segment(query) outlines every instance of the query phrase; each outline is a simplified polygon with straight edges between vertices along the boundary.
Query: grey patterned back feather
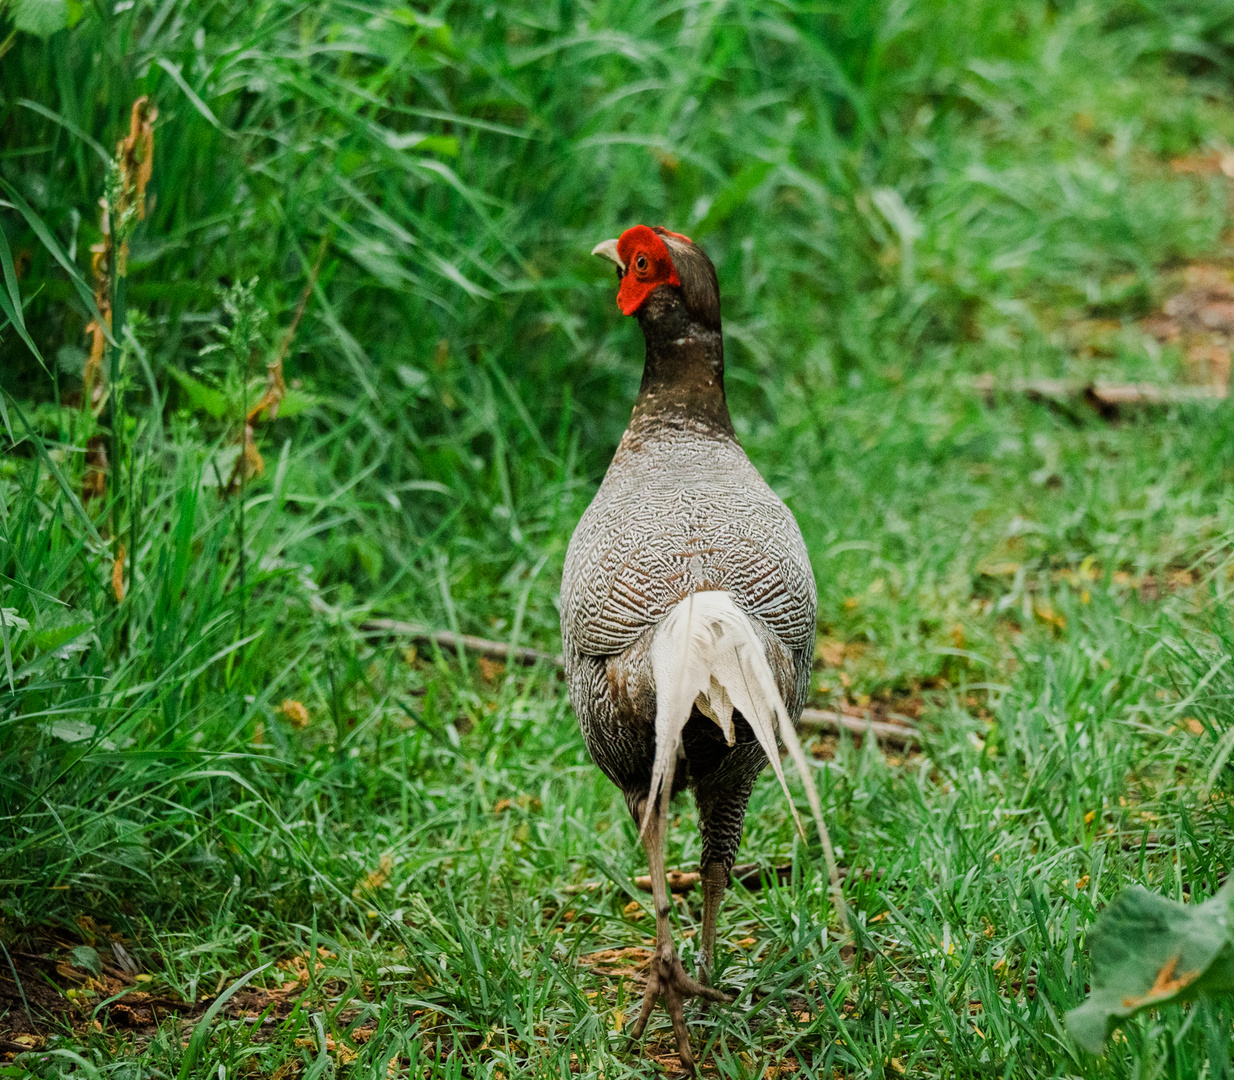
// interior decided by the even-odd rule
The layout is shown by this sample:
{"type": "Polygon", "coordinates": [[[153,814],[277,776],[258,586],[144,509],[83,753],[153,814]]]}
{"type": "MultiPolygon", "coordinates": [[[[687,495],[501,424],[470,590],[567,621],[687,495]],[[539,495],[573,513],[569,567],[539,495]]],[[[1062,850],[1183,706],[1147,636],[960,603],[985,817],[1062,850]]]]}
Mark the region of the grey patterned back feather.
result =
{"type": "Polygon", "coordinates": [[[804,542],[792,514],[764,481],[735,440],[705,430],[691,430],[687,423],[646,434],[627,431],[595,498],[580,521],[567,551],[562,588],[562,628],[566,651],[601,656],[623,651],[689,593],[703,588],[731,591],[742,610],[761,621],[791,651],[813,646],[816,612],[815,585],[804,542]]]}

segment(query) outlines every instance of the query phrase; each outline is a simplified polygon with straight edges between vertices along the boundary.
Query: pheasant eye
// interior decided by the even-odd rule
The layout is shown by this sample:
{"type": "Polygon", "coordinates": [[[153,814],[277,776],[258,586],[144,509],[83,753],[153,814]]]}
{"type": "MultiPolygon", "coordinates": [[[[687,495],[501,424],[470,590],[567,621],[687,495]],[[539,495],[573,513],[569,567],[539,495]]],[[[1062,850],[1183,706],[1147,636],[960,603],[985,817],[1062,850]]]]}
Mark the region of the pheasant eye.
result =
{"type": "Polygon", "coordinates": [[[637,258],[635,262],[636,269],[643,272],[647,267],[647,257],[641,253],[637,258]]]}

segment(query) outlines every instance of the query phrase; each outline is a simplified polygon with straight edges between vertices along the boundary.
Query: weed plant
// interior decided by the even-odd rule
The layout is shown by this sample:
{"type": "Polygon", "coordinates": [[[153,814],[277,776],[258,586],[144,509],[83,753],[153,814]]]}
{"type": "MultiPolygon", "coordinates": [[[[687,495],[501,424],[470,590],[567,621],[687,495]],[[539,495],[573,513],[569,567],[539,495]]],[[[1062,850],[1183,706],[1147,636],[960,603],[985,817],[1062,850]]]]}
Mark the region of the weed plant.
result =
{"type": "MultiPolygon", "coordinates": [[[[1234,140],[1234,17],[1225,3],[705,0],[421,5],[163,0],[47,7],[72,26],[29,31],[29,2],[0,7],[0,252],[7,320],[0,345],[0,639],[0,940],[9,956],[120,935],[156,993],[203,1020],[187,1042],[173,1017],[134,1035],[87,993],[33,1021],[42,1047],[0,1067],[3,1075],[485,1077],[648,1074],[652,1066],[621,1034],[642,989],[579,961],[602,950],[645,946],[650,931],[634,829],[616,792],[589,762],[554,667],[513,668],[364,629],[376,615],[557,651],[556,595],[564,546],[622,431],[641,371],[641,344],[591,246],[634,222],[667,223],[702,242],[718,266],[724,302],[730,401],[743,444],[801,521],[820,588],[818,703],[920,712],[921,752],[893,755],[848,737],[818,744],[819,783],[847,876],[858,953],[841,957],[815,846],[799,843],[772,783],[756,788],[741,859],[795,867],[789,883],[730,894],[722,915],[718,981],[738,998],[693,1025],[708,1068],[725,1077],[812,1076],[1217,1078],[1231,1074],[1230,1003],[1171,1009],[1133,1023],[1099,1060],[1074,1047],[1060,1017],[1086,994],[1085,931],[1105,902],[1133,881],[1180,899],[1208,897],[1229,870],[1231,846],[1230,498],[1234,485],[1230,406],[1211,401],[1106,419],[999,391],[990,404],[973,388],[976,375],[1181,382],[1186,357],[1139,330],[1193,262],[1229,260],[1230,180],[1216,167],[1234,140]],[[90,253],[103,243],[98,198],[124,190],[113,150],[141,96],[158,112],[144,219],[112,220],[113,269],[97,292],[90,253]],[[244,1021],[218,998],[244,979],[296,1006],[244,1021]],[[89,369],[99,301],[111,305],[104,384],[89,369]],[[272,362],[288,383],[279,408],[250,415],[273,383],[272,362]]],[[[669,865],[697,863],[692,813],[682,804],[669,865]]],[[[646,1052],[671,1053],[671,1031],[660,1017],[646,1052]]],[[[701,915],[693,895],[678,904],[683,932],[701,915]]],[[[26,1031],[18,995],[0,1030],[26,1031]]]]}

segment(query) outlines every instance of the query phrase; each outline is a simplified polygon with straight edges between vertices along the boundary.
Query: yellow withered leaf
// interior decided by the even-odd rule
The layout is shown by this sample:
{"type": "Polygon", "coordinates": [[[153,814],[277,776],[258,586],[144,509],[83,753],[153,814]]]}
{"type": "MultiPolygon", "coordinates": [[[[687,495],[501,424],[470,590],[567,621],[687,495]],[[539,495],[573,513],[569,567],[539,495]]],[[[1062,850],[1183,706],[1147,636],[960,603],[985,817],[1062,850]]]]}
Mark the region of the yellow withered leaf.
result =
{"type": "Polygon", "coordinates": [[[292,699],[285,699],[276,710],[281,713],[296,727],[303,728],[309,723],[309,714],[305,706],[299,701],[292,699]]]}
{"type": "Polygon", "coordinates": [[[123,573],[125,561],[127,554],[126,546],[122,542],[118,546],[112,569],[112,587],[117,602],[123,602],[126,592],[123,573]]]}

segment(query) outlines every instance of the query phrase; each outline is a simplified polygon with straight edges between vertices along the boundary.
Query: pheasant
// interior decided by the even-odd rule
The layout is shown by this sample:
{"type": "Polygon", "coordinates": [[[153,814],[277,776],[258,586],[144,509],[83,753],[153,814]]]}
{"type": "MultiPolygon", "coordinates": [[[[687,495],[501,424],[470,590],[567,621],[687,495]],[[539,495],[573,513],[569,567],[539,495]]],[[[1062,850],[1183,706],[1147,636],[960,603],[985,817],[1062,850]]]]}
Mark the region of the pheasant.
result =
{"type": "Polygon", "coordinates": [[[730,1001],[710,984],[718,910],[740,842],[746,808],[756,778],[769,761],[788,796],[776,740],[782,740],[802,777],[835,888],[838,879],[817,796],[794,728],[807,698],[815,638],[816,586],[796,519],[754,468],[736,439],[725,396],[719,286],[714,266],[703,250],[682,234],[638,224],[592,250],[617,265],[619,310],[637,317],[646,342],[645,368],[633,414],[601,485],[571,538],[562,575],[561,624],[569,694],[589,751],[603,773],[621,789],[645,849],[653,884],[657,944],[634,1038],[640,1038],[658,998],[664,998],[684,1067],[693,1069],[683,1000],[730,1001]],[[664,860],[668,799],[687,786],[694,794],[702,843],[703,920],[697,980],[686,974],[673,944],[664,860]]]}

